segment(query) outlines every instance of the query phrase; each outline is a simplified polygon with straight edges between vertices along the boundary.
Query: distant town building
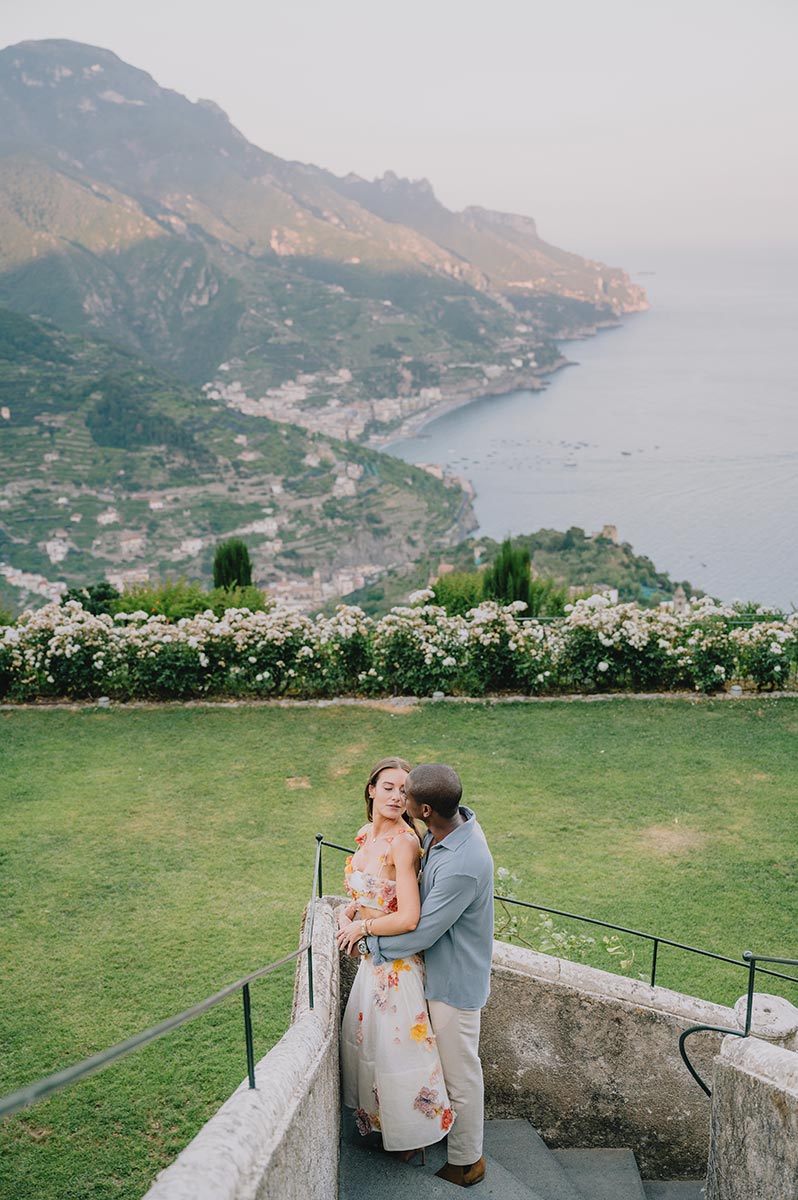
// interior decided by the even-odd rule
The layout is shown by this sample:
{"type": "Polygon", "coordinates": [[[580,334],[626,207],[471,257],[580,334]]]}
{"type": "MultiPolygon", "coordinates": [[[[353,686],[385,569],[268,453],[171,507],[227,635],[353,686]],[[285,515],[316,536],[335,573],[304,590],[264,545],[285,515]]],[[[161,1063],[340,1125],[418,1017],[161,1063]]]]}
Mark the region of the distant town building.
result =
{"type": "Polygon", "coordinates": [[[138,568],[106,573],[106,578],[108,582],[122,592],[131,587],[139,586],[148,584],[150,579],[149,570],[144,567],[138,568]]]}
{"type": "Polygon", "coordinates": [[[123,559],[127,559],[137,557],[145,552],[147,542],[146,535],[140,532],[128,530],[121,532],[119,540],[119,550],[123,559]]]}

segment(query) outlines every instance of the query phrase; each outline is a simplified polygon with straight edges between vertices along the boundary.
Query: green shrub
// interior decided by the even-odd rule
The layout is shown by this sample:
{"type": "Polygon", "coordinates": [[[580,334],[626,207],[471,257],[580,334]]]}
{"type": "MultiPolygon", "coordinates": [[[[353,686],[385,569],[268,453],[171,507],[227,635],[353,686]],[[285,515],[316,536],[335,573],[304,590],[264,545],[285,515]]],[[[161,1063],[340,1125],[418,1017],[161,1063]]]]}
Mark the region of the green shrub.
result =
{"type": "Polygon", "coordinates": [[[215,587],[207,593],[202,611],[207,608],[212,610],[217,617],[221,616],[226,610],[231,608],[242,609],[246,608],[253,612],[260,611],[270,611],[274,606],[267,594],[253,584],[240,587],[215,587]]]}
{"type": "Polygon", "coordinates": [[[564,585],[559,585],[553,578],[531,578],[529,586],[528,608],[525,615],[532,617],[545,617],[563,616],[568,599],[568,588],[564,585]]]}
{"type": "Polygon", "coordinates": [[[428,603],[428,589],[411,596],[412,606],[396,608],[375,623],[358,608],[340,606],[333,618],[311,618],[268,602],[254,589],[217,592],[213,599],[197,584],[177,581],[127,592],[115,602],[123,612],[93,614],[75,599],[24,612],[14,625],[0,627],[0,694],[19,701],[58,696],[179,699],[205,695],[431,694],[436,691],[477,695],[492,691],[550,694],[568,690],[720,690],[736,678],[769,688],[794,686],[798,644],[798,615],[741,627],[734,609],[703,597],[680,613],[667,605],[655,610],[628,603],[619,606],[600,594],[575,602],[561,620],[550,623],[520,617],[523,601],[504,606],[485,600],[463,618],[428,603]]]}
{"type": "Polygon", "coordinates": [[[213,570],[214,588],[248,587],[252,582],[252,567],[248,548],[241,538],[232,538],[217,544],[214,559],[213,570]]]}
{"type": "Polygon", "coordinates": [[[683,646],[687,656],[686,663],[689,677],[695,689],[707,693],[723,689],[727,681],[732,677],[735,663],[735,646],[729,635],[727,620],[723,615],[711,615],[690,623],[683,636],[683,646]]]}
{"type": "Polygon", "coordinates": [[[184,617],[191,617],[208,608],[208,595],[200,583],[179,578],[128,587],[113,604],[112,613],[127,613],[142,611],[150,615],[163,615],[171,621],[176,621],[184,617]]]}
{"type": "Polygon", "coordinates": [[[120,592],[116,587],[107,581],[101,581],[95,584],[82,587],[71,588],[62,596],[62,606],[73,600],[79,602],[86,611],[96,615],[103,613],[112,614],[116,611],[113,604],[120,598],[120,592]]]}
{"type": "Polygon", "coordinates": [[[461,571],[443,575],[432,585],[433,603],[445,609],[449,616],[464,616],[472,609],[479,605],[483,597],[483,581],[482,574],[478,572],[465,572],[461,571]]]}

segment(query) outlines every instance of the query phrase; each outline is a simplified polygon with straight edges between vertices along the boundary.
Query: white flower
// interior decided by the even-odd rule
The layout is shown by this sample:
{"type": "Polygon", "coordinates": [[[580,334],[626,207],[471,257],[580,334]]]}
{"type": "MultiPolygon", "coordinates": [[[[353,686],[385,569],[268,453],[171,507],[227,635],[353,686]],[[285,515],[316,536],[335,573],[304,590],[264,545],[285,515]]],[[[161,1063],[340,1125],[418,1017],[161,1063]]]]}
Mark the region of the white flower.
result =
{"type": "Polygon", "coordinates": [[[597,664],[597,668],[601,673],[605,672],[609,670],[609,664],[606,660],[602,660],[597,664]]]}

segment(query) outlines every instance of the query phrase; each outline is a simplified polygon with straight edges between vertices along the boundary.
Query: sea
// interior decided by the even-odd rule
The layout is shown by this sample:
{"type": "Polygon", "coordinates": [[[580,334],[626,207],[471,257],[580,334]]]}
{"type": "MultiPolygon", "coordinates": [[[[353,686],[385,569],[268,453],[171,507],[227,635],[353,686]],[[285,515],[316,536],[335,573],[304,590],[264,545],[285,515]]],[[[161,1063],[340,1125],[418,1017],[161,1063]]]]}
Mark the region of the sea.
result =
{"type": "Polygon", "coordinates": [[[584,339],[560,342],[562,352],[573,364],[553,374],[543,392],[520,391],[478,399],[429,423],[415,436],[391,443],[386,451],[410,462],[436,463],[473,483],[479,534],[496,538],[548,528],[582,527],[589,535],[614,524],[620,540],[652,559],[657,568],[724,601],[750,600],[792,611],[798,601],[798,248],[736,248],[721,250],[630,250],[616,259],[647,292],[651,310],[623,317],[621,326],[584,339]]]}

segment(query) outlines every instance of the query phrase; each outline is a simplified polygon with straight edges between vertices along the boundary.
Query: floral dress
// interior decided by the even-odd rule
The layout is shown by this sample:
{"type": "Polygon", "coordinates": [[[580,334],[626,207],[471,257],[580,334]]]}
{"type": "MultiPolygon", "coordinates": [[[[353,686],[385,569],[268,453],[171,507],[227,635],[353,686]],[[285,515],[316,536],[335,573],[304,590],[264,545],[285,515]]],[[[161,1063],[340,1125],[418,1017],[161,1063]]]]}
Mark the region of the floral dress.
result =
{"type": "MultiPolygon", "coordinates": [[[[454,1119],[424,996],[424,967],[421,955],[415,955],[375,965],[371,956],[362,957],[343,1017],[342,1035],[343,1102],[355,1110],[355,1118],[360,1134],[380,1131],[385,1150],[405,1150],[426,1146],[444,1138],[454,1119]]],[[[397,911],[396,882],[355,869],[351,857],[346,864],[346,886],[348,894],[365,907],[397,911]]],[[[356,839],[361,846],[367,840],[363,832],[356,839]]]]}

